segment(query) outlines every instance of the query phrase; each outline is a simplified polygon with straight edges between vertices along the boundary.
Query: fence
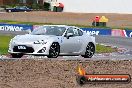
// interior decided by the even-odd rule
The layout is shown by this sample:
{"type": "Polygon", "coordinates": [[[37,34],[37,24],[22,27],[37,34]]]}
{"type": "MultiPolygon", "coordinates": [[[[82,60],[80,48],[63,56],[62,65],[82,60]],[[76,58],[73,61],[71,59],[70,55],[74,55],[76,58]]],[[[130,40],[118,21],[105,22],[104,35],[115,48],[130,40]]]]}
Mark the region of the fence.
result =
{"type": "Polygon", "coordinates": [[[25,31],[29,30],[32,31],[33,29],[33,25],[29,25],[21,24],[6,24],[2,23],[4,24],[0,24],[0,30],[3,31],[24,31],[27,30],[25,31]]]}
{"type": "MultiPolygon", "coordinates": [[[[132,37],[132,30],[127,29],[121,30],[123,29],[117,29],[103,28],[80,28],[84,31],[88,33],[86,34],[93,35],[102,35],[115,36],[128,37],[132,37]]],[[[39,27],[40,27],[40,25],[32,25],[20,24],[6,24],[2,23],[4,24],[0,24],[0,30],[5,31],[15,31],[13,32],[18,31],[32,31],[34,28],[39,27]]],[[[42,26],[44,25],[41,25],[41,27],[42,26]]]]}

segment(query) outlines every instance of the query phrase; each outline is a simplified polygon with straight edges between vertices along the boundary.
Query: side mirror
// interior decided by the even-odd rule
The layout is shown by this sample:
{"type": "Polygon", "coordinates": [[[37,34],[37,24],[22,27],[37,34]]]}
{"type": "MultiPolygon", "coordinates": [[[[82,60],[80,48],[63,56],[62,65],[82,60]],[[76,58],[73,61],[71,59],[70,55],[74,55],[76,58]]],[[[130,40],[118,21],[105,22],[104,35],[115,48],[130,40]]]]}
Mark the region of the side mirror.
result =
{"type": "Polygon", "coordinates": [[[67,40],[68,39],[73,36],[73,33],[67,33],[66,38],[67,36],[67,40]]]}

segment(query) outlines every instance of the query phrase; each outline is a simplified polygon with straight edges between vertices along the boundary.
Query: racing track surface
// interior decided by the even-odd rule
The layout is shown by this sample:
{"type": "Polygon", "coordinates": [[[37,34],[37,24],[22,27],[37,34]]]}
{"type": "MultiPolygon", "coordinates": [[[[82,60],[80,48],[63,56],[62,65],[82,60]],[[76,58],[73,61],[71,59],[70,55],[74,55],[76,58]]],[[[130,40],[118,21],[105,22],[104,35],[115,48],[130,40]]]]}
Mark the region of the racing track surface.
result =
{"type": "Polygon", "coordinates": [[[109,45],[116,46],[124,48],[131,50],[132,50],[132,38],[120,37],[104,36],[96,36],[96,41],[97,43],[101,43],[109,45]]]}

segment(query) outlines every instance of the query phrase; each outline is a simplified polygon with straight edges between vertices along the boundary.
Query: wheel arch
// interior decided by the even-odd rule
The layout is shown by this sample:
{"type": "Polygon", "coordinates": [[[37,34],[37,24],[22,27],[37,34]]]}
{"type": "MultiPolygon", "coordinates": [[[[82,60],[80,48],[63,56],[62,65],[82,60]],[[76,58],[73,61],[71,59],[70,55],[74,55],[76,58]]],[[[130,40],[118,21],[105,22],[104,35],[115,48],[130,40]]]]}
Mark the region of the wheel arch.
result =
{"type": "Polygon", "coordinates": [[[56,43],[59,45],[60,48],[60,46],[59,42],[54,41],[54,42],[51,44],[56,43]]]}

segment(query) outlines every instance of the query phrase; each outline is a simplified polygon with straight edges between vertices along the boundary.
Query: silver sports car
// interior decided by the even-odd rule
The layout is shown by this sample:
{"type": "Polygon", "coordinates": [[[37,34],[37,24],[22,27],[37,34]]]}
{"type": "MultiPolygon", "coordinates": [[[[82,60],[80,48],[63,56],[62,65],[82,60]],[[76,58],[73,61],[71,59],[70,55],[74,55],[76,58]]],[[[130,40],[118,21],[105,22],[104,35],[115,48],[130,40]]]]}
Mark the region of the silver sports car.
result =
{"type": "Polygon", "coordinates": [[[77,27],[73,26],[61,25],[46,25],[37,28],[33,30],[30,34],[20,35],[15,36],[13,39],[12,38],[9,45],[9,49],[8,51],[14,59],[15,58],[20,58],[24,55],[26,54],[31,55],[43,55],[48,57],[49,58],[56,58],[59,56],[63,56],[70,55],[68,56],[75,55],[80,55],[84,57],[85,58],[90,58],[94,55],[95,51],[95,37],[91,36],[90,36],[85,32],[81,29],[77,27]]]}

